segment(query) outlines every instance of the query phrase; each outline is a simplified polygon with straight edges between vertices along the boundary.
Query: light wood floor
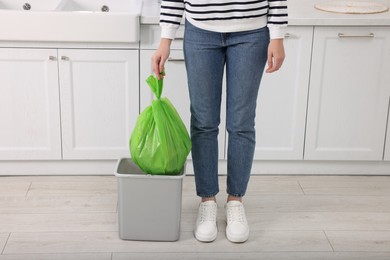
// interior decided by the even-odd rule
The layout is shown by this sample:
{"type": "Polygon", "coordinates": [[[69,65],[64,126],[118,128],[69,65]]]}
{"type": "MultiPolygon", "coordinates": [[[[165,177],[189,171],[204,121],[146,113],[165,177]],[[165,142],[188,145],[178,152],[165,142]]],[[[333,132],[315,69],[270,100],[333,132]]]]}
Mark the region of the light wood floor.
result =
{"type": "Polygon", "coordinates": [[[167,260],[184,259],[231,259],[302,260],[327,259],[354,260],[390,259],[390,176],[252,176],[245,202],[251,233],[249,240],[242,244],[233,244],[226,240],[224,230],[225,226],[223,206],[225,199],[225,187],[226,177],[220,177],[221,192],[218,197],[219,211],[218,223],[219,231],[217,240],[212,243],[200,243],[193,236],[192,231],[199,199],[195,197],[194,181],[192,176],[185,177],[183,191],[183,209],[180,240],[176,242],[153,242],[123,241],[118,238],[116,178],[109,176],[37,176],[33,177],[0,177],[0,260],[59,260],[100,260],[149,259],[167,260]]]}

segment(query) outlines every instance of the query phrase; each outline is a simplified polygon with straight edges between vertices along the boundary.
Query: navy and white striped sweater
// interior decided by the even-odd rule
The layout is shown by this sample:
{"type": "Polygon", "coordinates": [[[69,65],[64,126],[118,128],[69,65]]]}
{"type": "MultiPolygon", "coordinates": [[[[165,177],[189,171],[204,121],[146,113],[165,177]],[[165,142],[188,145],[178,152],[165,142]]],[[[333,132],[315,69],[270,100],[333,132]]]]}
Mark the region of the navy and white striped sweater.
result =
{"type": "Polygon", "coordinates": [[[287,10],[287,0],[254,0],[250,1],[238,0],[162,0],[160,18],[160,25],[162,29],[161,37],[166,38],[173,39],[184,14],[187,20],[197,27],[210,31],[223,32],[234,32],[252,30],[267,26],[269,27],[271,39],[284,38],[284,29],[287,25],[288,21],[287,10]]]}

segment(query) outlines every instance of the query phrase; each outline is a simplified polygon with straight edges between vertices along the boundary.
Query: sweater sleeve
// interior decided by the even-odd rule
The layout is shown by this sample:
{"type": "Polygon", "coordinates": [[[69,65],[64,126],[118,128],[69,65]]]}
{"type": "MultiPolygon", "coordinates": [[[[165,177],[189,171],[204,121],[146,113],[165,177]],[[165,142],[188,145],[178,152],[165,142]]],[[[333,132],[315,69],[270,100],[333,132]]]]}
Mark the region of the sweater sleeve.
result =
{"type": "Polygon", "coordinates": [[[280,39],[284,38],[285,30],[287,26],[288,22],[287,4],[287,0],[268,0],[269,5],[268,20],[267,26],[269,27],[270,33],[270,38],[273,39],[280,39]]]}
{"type": "Polygon", "coordinates": [[[161,34],[161,38],[163,38],[174,39],[175,37],[176,32],[178,29],[180,25],[184,11],[184,0],[162,0],[160,12],[160,20],[161,34]]]}

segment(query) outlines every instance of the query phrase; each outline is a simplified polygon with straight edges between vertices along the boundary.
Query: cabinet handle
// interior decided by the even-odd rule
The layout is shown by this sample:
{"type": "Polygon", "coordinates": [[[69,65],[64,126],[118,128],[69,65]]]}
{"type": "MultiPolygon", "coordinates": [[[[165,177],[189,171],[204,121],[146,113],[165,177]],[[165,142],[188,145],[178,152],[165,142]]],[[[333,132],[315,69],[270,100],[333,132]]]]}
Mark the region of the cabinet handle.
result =
{"type": "Polygon", "coordinates": [[[49,56],[49,60],[51,61],[55,61],[56,59],[56,57],[54,56],[49,56]]]}
{"type": "Polygon", "coordinates": [[[169,56],[168,61],[184,61],[184,58],[174,58],[170,57],[169,56]]]}
{"type": "Polygon", "coordinates": [[[61,56],[61,60],[66,61],[70,60],[69,59],[69,57],[65,56],[61,56]]]}
{"type": "Polygon", "coordinates": [[[342,33],[338,33],[338,37],[341,38],[373,38],[375,36],[374,33],[370,33],[366,35],[349,35],[342,33]]]}
{"type": "Polygon", "coordinates": [[[293,36],[289,33],[285,33],[284,38],[290,38],[293,36]]]}

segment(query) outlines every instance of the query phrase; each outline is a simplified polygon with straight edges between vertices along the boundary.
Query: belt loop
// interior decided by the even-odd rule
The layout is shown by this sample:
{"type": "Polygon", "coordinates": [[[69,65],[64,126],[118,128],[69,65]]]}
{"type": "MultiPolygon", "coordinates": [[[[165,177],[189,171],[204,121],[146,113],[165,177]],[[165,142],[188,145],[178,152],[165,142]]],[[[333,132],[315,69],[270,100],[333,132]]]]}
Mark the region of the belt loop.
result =
{"type": "Polygon", "coordinates": [[[225,33],[221,33],[221,45],[223,46],[227,45],[225,44],[226,36],[225,38],[226,34],[225,33]]]}

